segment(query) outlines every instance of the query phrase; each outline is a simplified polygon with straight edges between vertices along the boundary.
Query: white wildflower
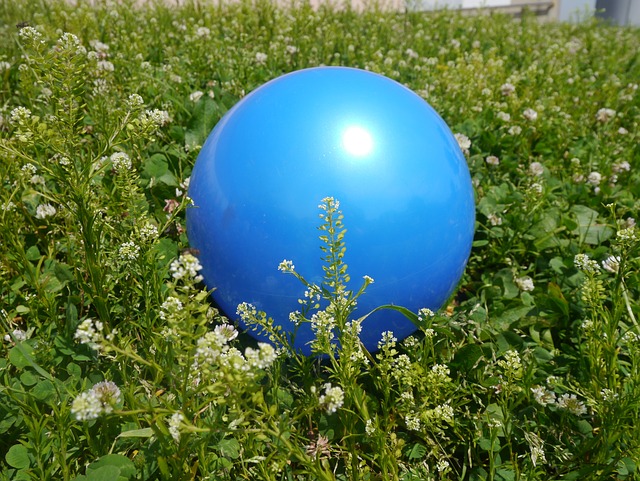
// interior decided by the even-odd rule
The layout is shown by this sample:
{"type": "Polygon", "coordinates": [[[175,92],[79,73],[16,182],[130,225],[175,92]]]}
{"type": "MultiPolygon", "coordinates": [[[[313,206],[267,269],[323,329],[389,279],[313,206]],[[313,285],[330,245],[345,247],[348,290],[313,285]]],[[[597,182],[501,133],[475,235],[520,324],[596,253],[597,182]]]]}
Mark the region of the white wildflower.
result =
{"type": "Polygon", "coordinates": [[[150,222],[146,222],[140,229],[139,233],[140,237],[143,241],[151,241],[155,239],[158,235],[158,229],[155,225],[150,222]]]}
{"type": "Polygon", "coordinates": [[[618,272],[621,260],[620,256],[615,256],[611,255],[602,261],[602,266],[604,270],[614,274],[618,272]]]}
{"type": "Polygon", "coordinates": [[[115,69],[114,65],[112,62],[105,60],[101,60],[97,62],[97,66],[99,71],[109,72],[113,72],[115,69]]]}
{"type": "Polygon", "coordinates": [[[330,414],[334,413],[340,408],[341,408],[344,402],[344,392],[340,387],[336,386],[332,386],[331,383],[325,383],[324,386],[325,393],[319,397],[319,404],[324,407],[327,413],[330,414]]]}
{"type": "Polygon", "coordinates": [[[598,122],[605,123],[612,119],[616,116],[616,111],[612,109],[608,108],[602,108],[597,111],[596,115],[596,119],[598,122]]]}
{"type": "Polygon", "coordinates": [[[523,291],[528,292],[533,291],[535,286],[533,281],[531,277],[527,276],[523,276],[515,279],[515,282],[518,288],[523,291]]]}
{"type": "Polygon", "coordinates": [[[539,162],[532,162],[529,167],[529,170],[532,175],[536,176],[540,176],[544,173],[544,169],[543,165],[539,162]]]}
{"type": "Polygon", "coordinates": [[[26,332],[20,329],[14,329],[11,334],[6,334],[3,339],[7,342],[11,342],[15,339],[15,342],[21,342],[27,339],[27,337],[26,332]]]}
{"type": "Polygon", "coordinates": [[[498,226],[502,224],[502,218],[495,214],[496,213],[492,213],[488,215],[488,219],[491,226],[498,226]]]}
{"type": "Polygon", "coordinates": [[[255,60],[258,64],[262,65],[266,63],[267,59],[268,58],[266,54],[261,52],[257,52],[255,55],[255,60]]]}
{"type": "Polygon", "coordinates": [[[132,241],[129,241],[122,244],[121,245],[118,250],[118,254],[121,260],[126,261],[135,261],[139,256],[140,246],[132,241]]]}
{"type": "Polygon", "coordinates": [[[102,321],[95,321],[91,318],[87,318],[78,326],[74,335],[74,339],[76,339],[82,344],[86,344],[94,350],[98,350],[101,348],[100,343],[104,340],[102,332],[104,327],[102,321]]]}
{"type": "Polygon", "coordinates": [[[531,389],[531,393],[532,391],[535,401],[544,406],[550,404],[554,404],[556,400],[556,396],[554,392],[550,390],[543,386],[536,386],[531,389]]]}
{"type": "Polygon", "coordinates": [[[419,431],[421,427],[421,422],[419,417],[414,413],[410,413],[405,416],[405,422],[407,429],[414,431],[419,431]]]}
{"type": "Polygon", "coordinates": [[[10,118],[13,124],[23,125],[31,116],[31,111],[24,107],[20,106],[11,110],[10,114],[10,118]]]}
{"type": "Polygon", "coordinates": [[[525,119],[532,122],[538,119],[538,113],[534,109],[528,108],[523,111],[523,115],[525,119]]]}
{"type": "Polygon", "coordinates": [[[131,109],[141,108],[144,104],[144,99],[138,94],[130,94],[126,102],[127,106],[131,109]]]}
{"type": "Polygon", "coordinates": [[[288,260],[284,259],[286,260],[281,261],[279,265],[278,266],[278,270],[285,273],[290,273],[294,272],[295,268],[295,267],[292,261],[288,260]]]}
{"type": "Polygon", "coordinates": [[[441,473],[447,469],[448,469],[450,465],[448,461],[444,460],[439,460],[436,464],[436,470],[440,473],[441,473]]]}
{"type": "Polygon", "coordinates": [[[388,348],[392,348],[396,346],[397,340],[392,331],[382,331],[382,337],[380,341],[378,341],[378,349],[388,348]]]}
{"type": "Polygon", "coordinates": [[[516,89],[514,85],[510,83],[507,82],[500,87],[501,94],[504,96],[508,96],[512,95],[515,91],[516,89]]]}
{"type": "Polygon", "coordinates": [[[564,409],[575,415],[581,415],[586,414],[587,410],[583,402],[578,400],[575,394],[570,394],[566,393],[568,394],[564,394],[558,399],[557,404],[560,408],[564,409]]]}
{"type": "Polygon", "coordinates": [[[501,111],[496,114],[496,117],[500,120],[504,122],[508,122],[511,120],[511,116],[507,113],[501,111]]]}
{"type": "Polygon", "coordinates": [[[203,92],[198,90],[190,94],[189,97],[190,101],[194,102],[194,103],[198,102],[198,101],[204,94],[203,92]]]}
{"type": "Polygon", "coordinates": [[[621,162],[617,162],[612,165],[612,170],[614,173],[629,172],[631,169],[630,163],[627,161],[619,161],[621,162]]]}
{"type": "Polygon", "coordinates": [[[57,212],[56,208],[48,203],[43,204],[39,204],[36,209],[36,213],[35,217],[42,220],[48,217],[54,216],[57,212]]]}
{"type": "Polygon", "coordinates": [[[465,155],[469,153],[469,150],[471,146],[471,142],[469,138],[465,135],[461,133],[455,133],[454,136],[460,148],[465,155]]]}
{"type": "Polygon", "coordinates": [[[98,396],[94,391],[90,390],[90,391],[83,392],[74,399],[71,406],[71,413],[74,414],[78,421],[86,421],[96,419],[99,417],[103,410],[103,406],[101,401],[98,396]]]}
{"type": "Polygon", "coordinates": [[[196,282],[201,282],[202,276],[197,274],[202,268],[202,266],[197,258],[193,255],[189,253],[180,255],[178,259],[173,261],[170,266],[170,270],[173,278],[176,280],[187,278],[191,278],[196,282]]]}
{"type": "Polygon", "coordinates": [[[593,171],[589,174],[586,181],[592,185],[597,186],[601,183],[602,179],[602,175],[598,172],[593,171]]]}
{"type": "Polygon", "coordinates": [[[369,419],[368,418],[365,424],[365,434],[366,432],[367,436],[371,436],[375,433],[376,429],[373,423],[373,420],[369,419]]]}
{"type": "Polygon", "coordinates": [[[490,155],[485,158],[485,162],[489,165],[494,166],[496,166],[500,164],[500,161],[498,157],[496,156],[490,155]]]}
{"type": "Polygon", "coordinates": [[[175,412],[170,418],[168,424],[168,428],[171,435],[175,442],[179,444],[180,438],[180,429],[181,425],[184,420],[184,415],[180,412],[175,412]]]}
{"type": "Polygon", "coordinates": [[[122,152],[115,152],[110,156],[110,160],[115,171],[115,172],[119,173],[131,170],[132,166],[132,161],[126,153],[122,152]]]}
{"type": "Polygon", "coordinates": [[[583,253],[579,253],[574,256],[574,266],[578,269],[586,273],[594,274],[600,271],[600,267],[596,261],[590,259],[588,255],[583,253]]]}
{"type": "Polygon", "coordinates": [[[209,37],[211,32],[209,28],[202,26],[197,28],[196,32],[195,32],[197,37],[202,38],[207,38],[209,37]]]}
{"type": "Polygon", "coordinates": [[[161,310],[159,315],[162,320],[171,319],[175,318],[176,314],[177,314],[183,310],[183,304],[180,299],[172,296],[168,296],[161,306],[161,310]]]}
{"type": "Polygon", "coordinates": [[[90,392],[92,392],[97,398],[101,404],[102,412],[108,414],[112,412],[114,407],[121,401],[121,391],[115,383],[111,381],[103,381],[94,385],[90,392]]]}

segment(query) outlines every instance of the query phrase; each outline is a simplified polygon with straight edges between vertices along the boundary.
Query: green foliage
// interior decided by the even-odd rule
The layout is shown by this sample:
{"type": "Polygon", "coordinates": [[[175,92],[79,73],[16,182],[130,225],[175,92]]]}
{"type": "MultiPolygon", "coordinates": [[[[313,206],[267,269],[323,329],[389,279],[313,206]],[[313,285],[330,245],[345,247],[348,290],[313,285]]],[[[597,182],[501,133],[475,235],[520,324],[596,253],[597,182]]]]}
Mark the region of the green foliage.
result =
{"type": "Polygon", "coordinates": [[[63,1],[26,2],[7,0],[0,7],[0,186],[0,480],[296,479],[505,480],[640,479],[640,324],[640,235],[634,218],[639,211],[640,31],[588,22],[573,24],[541,23],[526,13],[520,20],[499,14],[467,16],[451,12],[391,12],[372,6],[362,11],[301,3],[283,9],[262,1],[214,5],[190,1],[178,6],[128,1],[73,5],[63,1]],[[293,350],[291,337],[249,303],[225,317],[210,306],[200,281],[197,253],[189,251],[184,224],[189,172],[211,128],[241,96],[282,73],[317,65],[342,65],[370,69],[402,82],[427,99],[454,130],[467,157],[476,191],[478,220],[472,254],[456,295],[438,313],[383,306],[401,312],[417,325],[416,334],[402,341],[387,331],[373,354],[362,346],[357,335],[366,317],[354,318],[354,305],[373,280],[365,276],[358,291],[348,291],[349,271],[343,260],[349,241],[349,212],[341,212],[337,198],[320,199],[319,243],[325,268],[323,281],[314,285],[286,259],[276,268],[300,280],[300,310],[290,316],[295,324],[309,323],[316,334],[310,358],[293,350]],[[235,329],[238,318],[269,335],[274,345],[254,342],[235,329]]]}

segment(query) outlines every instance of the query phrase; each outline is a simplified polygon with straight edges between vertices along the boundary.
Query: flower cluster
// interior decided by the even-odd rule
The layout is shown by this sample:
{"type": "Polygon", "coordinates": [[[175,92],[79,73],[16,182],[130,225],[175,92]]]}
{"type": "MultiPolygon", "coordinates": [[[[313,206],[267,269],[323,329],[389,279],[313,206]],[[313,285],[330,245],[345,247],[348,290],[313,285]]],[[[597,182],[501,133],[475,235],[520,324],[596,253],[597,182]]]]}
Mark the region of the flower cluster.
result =
{"type": "Polygon", "coordinates": [[[90,318],[86,318],[78,327],[74,335],[75,339],[82,344],[86,344],[94,350],[101,350],[101,344],[104,339],[103,333],[104,325],[101,321],[97,320],[95,321],[90,318]]]}
{"type": "Polygon", "coordinates": [[[132,167],[132,162],[130,158],[126,153],[122,152],[115,152],[110,156],[110,160],[112,164],[113,168],[116,173],[120,173],[130,171],[132,167]]]}
{"type": "Polygon", "coordinates": [[[181,254],[178,259],[173,261],[170,266],[170,270],[172,277],[176,280],[191,280],[195,282],[200,282],[204,278],[197,273],[202,270],[202,266],[197,258],[193,255],[189,253],[181,254]]]}
{"type": "Polygon", "coordinates": [[[543,386],[534,386],[531,390],[532,393],[536,402],[543,406],[556,406],[578,416],[586,414],[587,410],[586,407],[582,401],[578,400],[576,395],[565,393],[558,397],[554,391],[543,386]]]}
{"type": "Polygon", "coordinates": [[[104,381],[94,385],[92,389],[83,392],[74,399],[71,406],[71,411],[79,421],[86,421],[96,419],[101,415],[106,414],[110,414],[113,410],[121,401],[121,392],[117,385],[110,381],[104,381]]]}
{"type": "Polygon", "coordinates": [[[324,394],[321,395],[318,400],[320,405],[323,406],[327,413],[330,414],[334,413],[343,406],[344,400],[344,391],[338,386],[332,386],[331,383],[325,383],[323,387],[324,387],[324,394]]]}

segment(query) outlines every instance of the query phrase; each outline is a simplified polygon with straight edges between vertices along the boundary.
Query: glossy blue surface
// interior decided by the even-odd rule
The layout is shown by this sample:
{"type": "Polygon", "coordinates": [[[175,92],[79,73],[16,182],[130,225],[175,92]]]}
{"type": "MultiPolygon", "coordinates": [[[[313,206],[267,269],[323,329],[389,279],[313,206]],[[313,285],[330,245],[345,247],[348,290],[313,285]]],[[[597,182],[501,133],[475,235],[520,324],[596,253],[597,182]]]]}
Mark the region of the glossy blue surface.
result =
{"type": "MultiPolygon", "coordinates": [[[[470,252],[474,226],[474,196],[466,161],[447,125],[427,103],[409,89],[385,77],[362,70],[340,67],[321,67],[294,72],[272,80],[246,96],[227,113],[211,133],[199,155],[191,177],[189,193],[196,206],[187,210],[187,230],[191,246],[199,250],[206,286],[214,288],[213,299],[229,317],[235,320],[237,304],[249,301],[290,332],[289,312],[300,309],[297,300],[305,289],[294,277],[277,271],[278,264],[285,259],[292,260],[298,272],[310,281],[320,283],[323,275],[318,227],[318,206],[327,195],[339,199],[347,230],[345,259],[351,278],[351,288],[357,291],[365,274],[376,280],[359,301],[354,317],[360,317],[381,304],[397,304],[415,311],[426,306],[435,311],[450,297],[464,270],[470,252]]],[[[368,350],[376,350],[382,331],[391,330],[400,340],[415,331],[414,325],[397,312],[381,311],[364,320],[361,338],[368,350]]],[[[308,354],[312,332],[307,324],[299,330],[295,345],[308,354]]]]}

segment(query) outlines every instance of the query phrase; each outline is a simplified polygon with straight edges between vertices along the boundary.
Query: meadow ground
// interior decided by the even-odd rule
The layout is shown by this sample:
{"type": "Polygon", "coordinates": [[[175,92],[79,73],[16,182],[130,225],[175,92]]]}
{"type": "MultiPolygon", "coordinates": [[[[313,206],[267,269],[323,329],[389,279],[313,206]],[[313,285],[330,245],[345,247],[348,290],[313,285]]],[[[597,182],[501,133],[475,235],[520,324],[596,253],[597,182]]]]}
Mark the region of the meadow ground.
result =
{"type": "Polygon", "coordinates": [[[499,14],[466,16],[451,12],[390,12],[371,7],[361,11],[296,4],[284,9],[263,1],[216,6],[194,1],[171,7],[123,1],[71,6],[67,2],[4,0],[0,5],[0,312],[0,479],[153,480],[157,479],[568,480],[639,479],[640,439],[640,292],[639,229],[640,31],[586,21],[574,24],[541,23],[531,14],[518,19],[499,14]],[[199,260],[190,253],[184,225],[189,175],[202,143],[221,116],[248,92],[285,72],[318,65],[343,65],[375,71],[403,83],[427,100],[455,132],[468,162],[476,195],[476,233],[467,269],[452,299],[438,312],[405,312],[418,331],[403,341],[386,332],[374,354],[364,350],[357,340],[362,321],[349,316],[360,289],[344,276],[342,249],[349,253],[349,211],[341,213],[332,199],[325,199],[319,226],[335,236],[318,240],[328,264],[324,283],[299,285],[304,315],[317,334],[312,357],[301,356],[266,316],[247,303],[225,316],[212,307],[199,279],[199,260]],[[271,335],[276,345],[256,343],[236,328],[238,319],[271,335]]]}

